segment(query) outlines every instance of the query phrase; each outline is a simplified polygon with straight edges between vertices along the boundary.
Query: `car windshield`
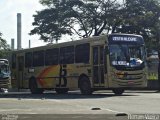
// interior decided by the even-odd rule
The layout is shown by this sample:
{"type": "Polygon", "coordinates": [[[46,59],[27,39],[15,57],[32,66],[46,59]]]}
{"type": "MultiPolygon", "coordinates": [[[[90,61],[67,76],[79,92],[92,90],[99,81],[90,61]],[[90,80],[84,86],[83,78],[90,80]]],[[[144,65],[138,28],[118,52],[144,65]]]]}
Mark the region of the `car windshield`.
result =
{"type": "Polygon", "coordinates": [[[141,46],[126,44],[114,44],[109,46],[110,54],[110,61],[113,66],[116,65],[121,65],[128,66],[132,67],[139,66],[144,62],[145,58],[145,52],[143,44],[142,46],[141,46]]]}

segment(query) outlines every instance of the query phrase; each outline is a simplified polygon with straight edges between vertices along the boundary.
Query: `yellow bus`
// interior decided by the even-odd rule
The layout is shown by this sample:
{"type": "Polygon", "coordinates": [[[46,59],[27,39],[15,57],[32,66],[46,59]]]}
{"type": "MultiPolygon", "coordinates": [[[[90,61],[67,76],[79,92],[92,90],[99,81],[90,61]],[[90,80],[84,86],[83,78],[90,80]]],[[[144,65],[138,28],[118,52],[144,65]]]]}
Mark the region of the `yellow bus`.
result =
{"type": "Polygon", "coordinates": [[[145,46],[143,38],[139,35],[125,34],[111,34],[109,35],[105,35],[86,38],[80,40],[62,43],[38,47],[16,51],[12,52],[12,86],[21,89],[30,89],[31,93],[36,94],[43,93],[44,90],[48,90],[52,89],[59,93],[66,93],[70,90],[75,90],[80,89],[82,94],[91,94],[93,91],[107,89],[113,90],[114,94],[121,95],[125,89],[139,87],[147,87],[146,72],[146,59],[145,46]]]}

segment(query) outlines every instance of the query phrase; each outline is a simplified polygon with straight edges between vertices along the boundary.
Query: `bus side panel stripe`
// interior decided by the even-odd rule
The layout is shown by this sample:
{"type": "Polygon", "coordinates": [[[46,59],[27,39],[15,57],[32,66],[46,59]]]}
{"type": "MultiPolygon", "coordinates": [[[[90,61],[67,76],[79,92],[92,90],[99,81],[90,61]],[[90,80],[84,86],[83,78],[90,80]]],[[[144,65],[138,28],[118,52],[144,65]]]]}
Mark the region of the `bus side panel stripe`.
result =
{"type": "Polygon", "coordinates": [[[43,70],[42,71],[37,78],[37,79],[39,83],[42,87],[47,84],[46,83],[44,80],[44,79],[41,78],[45,78],[48,74],[51,70],[52,71],[55,66],[51,66],[43,70]]]}

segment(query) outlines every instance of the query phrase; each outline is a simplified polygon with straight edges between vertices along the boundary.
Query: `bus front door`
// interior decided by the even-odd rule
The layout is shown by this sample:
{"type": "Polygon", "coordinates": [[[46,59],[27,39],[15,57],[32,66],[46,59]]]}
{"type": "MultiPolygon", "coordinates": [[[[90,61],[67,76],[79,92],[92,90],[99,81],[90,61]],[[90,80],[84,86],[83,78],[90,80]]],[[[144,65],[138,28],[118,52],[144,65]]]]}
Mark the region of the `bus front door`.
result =
{"type": "Polygon", "coordinates": [[[104,83],[105,85],[104,80],[104,56],[103,58],[104,47],[102,46],[93,46],[92,51],[92,65],[93,69],[92,76],[94,87],[104,87],[104,83]]]}
{"type": "Polygon", "coordinates": [[[19,88],[23,88],[23,78],[24,64],[24,56],[18,56],[18,63],[17,66],[18,64],[17,68],[18,69],[17,72],[18,70],[17,74],[18,72],[17,77],[17,87],[19,88]]]}

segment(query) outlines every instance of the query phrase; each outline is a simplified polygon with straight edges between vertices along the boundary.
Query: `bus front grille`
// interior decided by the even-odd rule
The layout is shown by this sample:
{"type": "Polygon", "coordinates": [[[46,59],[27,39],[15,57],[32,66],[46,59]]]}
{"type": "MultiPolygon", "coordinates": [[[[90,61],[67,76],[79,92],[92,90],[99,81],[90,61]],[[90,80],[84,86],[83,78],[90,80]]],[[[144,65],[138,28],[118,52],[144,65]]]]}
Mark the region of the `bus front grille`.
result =
{"type": "Polygon", "coordinates": [[[0,82],[0,88],[8,88],[8,87],[10,84],[10,82],[8,78],[4,79],[1,79],[0,82]]]}

